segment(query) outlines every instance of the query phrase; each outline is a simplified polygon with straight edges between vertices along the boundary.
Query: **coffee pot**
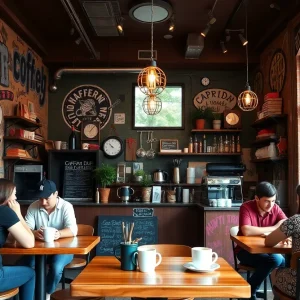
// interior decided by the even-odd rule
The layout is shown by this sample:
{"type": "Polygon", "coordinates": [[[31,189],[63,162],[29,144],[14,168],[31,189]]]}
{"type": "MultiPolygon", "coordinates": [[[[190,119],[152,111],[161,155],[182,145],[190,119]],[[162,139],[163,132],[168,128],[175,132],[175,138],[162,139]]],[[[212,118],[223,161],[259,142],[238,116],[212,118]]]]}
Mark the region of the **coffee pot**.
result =
{"type": "Polygon", "coordinates": [[[153,177],[153,182],[158,183],[162,183],[167,181],[169,177],[168,173],[165,171],[158,169],[155,172],[154,170],[153,177]]]}
{"type": "Polygon", "coordinates": [[[123,186],[117,189],[117,196],[124,202],[130,201],[129,200],[131,195],[133,195],[134,191],[131,187],[127,186],[123,186]],[[119,193],[120,190],[120,195],[119,193]]]}

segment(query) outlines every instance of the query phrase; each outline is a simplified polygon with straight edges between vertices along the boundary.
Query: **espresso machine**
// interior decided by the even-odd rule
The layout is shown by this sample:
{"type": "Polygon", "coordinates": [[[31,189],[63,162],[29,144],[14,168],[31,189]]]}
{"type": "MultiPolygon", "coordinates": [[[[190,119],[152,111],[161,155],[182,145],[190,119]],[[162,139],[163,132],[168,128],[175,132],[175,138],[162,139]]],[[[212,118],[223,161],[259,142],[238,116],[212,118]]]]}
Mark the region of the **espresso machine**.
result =
{"type": "Polygon", "coordinates": [[[202,178],[201,194],[201,202],[206,205],[212,206],[212,200],[225,199],[231,199],[231,206],[240,206],[243,202],[243,195],[242,190],[243,176],[242,176],[246,169],[244,164],[222,163],[207,163],[206,167],[206,171],[207,175],[202,178]]]}

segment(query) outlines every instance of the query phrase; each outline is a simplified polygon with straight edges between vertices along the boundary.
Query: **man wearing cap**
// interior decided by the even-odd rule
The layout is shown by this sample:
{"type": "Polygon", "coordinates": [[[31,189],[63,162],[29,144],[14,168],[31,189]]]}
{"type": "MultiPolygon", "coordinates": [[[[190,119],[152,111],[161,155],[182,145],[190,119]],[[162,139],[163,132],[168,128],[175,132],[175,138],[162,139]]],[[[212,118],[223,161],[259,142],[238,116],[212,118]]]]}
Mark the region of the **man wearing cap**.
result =
{"type": "MultiPolygon", "coordinates": [[[[77,225],[74,210],[72,204],[59,197],[58,194],[55,183],[50,180],[43,180],[39,185],[37,193],[38,200],[34,202],[29,206],[25,219],[26,222],[34,234],[36,239],[40,240],[44,240],[43,231],[43,227],[54,227],[56,230],[54,239],[77,236],[77,225]]],[[[72,261],[74,255],[66,254],[60,255],[52,255],[47,257],[47,261],[49,268],[46,280],[46,291],[47,295],[46,300],[50,299],[50,295],[54,292],[61,278],[64,267],[72,261]]],[[[24,256],[21,261],[33,267],[34,265],[34,256],[24,256]]]]}

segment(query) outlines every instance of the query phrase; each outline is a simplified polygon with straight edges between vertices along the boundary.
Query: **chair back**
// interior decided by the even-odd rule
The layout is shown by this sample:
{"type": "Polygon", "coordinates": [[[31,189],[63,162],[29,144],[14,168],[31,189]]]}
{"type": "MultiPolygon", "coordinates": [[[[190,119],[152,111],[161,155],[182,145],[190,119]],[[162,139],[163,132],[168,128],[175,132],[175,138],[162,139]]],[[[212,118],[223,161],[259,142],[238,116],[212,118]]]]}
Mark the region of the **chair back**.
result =
{"type": "Polygon", "coordinates": [[[93,236],[94,232],[94,228],[92,226],[84,224],[77,224],[78,230],[77,235],[80,236],[93,236]]]}
{"type": "MultiPolygon", "coordinates": [[[[232,244],[232,249],[234,261],[234,266],[236,271],[238,268],[238,262],[234,249],[235,251],[235,245],[234,241],[231,240],[232,244]]],[[[233,226],[232,228],[231,226],[230,232],[230,236],[235,236],[237,235],[239,230],[239,226],[233,226]]]]}
{"type": "Polygon", "coordinates": [[[154,244],[152,245],[144,245],[139,247],[144,248],[155,248],[161,255],[166,257],[170,256],[187,257],[191,257],[191,247],[185,245],[169,244],[154,244]]]}

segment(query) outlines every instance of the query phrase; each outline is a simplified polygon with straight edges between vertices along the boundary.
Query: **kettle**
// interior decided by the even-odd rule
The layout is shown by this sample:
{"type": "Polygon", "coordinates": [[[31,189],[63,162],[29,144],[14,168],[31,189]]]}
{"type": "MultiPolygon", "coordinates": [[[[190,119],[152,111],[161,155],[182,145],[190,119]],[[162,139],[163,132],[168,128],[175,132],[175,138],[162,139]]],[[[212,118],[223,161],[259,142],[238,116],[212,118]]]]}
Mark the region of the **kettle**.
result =
{"type": "Polygon", "coordinates": [[[167,181],[169,176],[167,172],[159,169],[158,168],[155,172],[154,170],[153,177],[153,182],[158,183],[166,182],[167,181]]]}

